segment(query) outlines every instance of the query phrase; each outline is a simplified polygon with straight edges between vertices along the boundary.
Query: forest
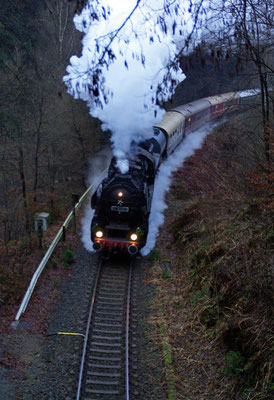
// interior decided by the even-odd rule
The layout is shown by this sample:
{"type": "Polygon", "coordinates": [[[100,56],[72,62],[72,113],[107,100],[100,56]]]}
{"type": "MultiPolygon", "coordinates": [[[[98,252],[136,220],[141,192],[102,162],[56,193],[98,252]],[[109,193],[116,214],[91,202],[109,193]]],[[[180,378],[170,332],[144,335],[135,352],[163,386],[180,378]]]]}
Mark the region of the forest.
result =
{"type": "Polygon", "coordinates": [[[107,141],[100,133],[100,123],[89,116],[88,110],[84,103],[75,101],[67,94],[62,79],[70,55],[80,51],[80,37],[74,27],[72,20],[75,10],[75,3],[65,1],[26,1],[22,2],[18,0],[10,8],[7,2],[1,1],[0,31],[1,49],[0,57],[1,91],[1,113],[0,138],[1,166],[0,173],[1,187],[0,191],[1,217],[0,235],[1,239],[1,253],[13,241],[25,238],[30,242],[33,229],[33,217],[35,213],[48,210],[54,218],[60,203],[65,204],[73,190],[81,193],[85,186],[85,174],[88,169],[89,157],[107,141]]]}

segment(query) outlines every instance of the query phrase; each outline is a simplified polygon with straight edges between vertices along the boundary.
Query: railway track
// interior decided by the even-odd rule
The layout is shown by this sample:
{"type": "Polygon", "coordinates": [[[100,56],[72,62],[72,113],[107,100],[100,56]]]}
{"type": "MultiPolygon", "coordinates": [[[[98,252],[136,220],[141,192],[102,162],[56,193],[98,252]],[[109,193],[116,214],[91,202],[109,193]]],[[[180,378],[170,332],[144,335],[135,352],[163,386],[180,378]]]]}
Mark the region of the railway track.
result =
{"type": "Polygon", "coordinates": [[[80,369],[76,400],[130,400],[130,394],[129,369],[130,361],[129,343],[130,303],[133,270],[133,261],[128,265],[120,265],[100,260],[96,280],[92,296],[87,324],[80,369]]]}

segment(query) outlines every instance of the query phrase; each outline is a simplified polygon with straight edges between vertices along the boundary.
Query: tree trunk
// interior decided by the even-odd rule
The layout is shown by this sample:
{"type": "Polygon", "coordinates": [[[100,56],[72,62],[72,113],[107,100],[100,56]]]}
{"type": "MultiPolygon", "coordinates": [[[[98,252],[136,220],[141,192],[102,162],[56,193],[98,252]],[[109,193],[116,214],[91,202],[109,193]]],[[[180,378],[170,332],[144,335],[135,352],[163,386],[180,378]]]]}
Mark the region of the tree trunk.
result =
{"type": "Polygon", "coordinates": [[[30,221],[29,214],[27,209],[28,205],[27,198],[26,184],[24,168],[24,155],[23,151],[22,144],[19,139],[18,145],[19,157],[18,161],[19,173],[21,184],[21,188],[23,200],[24,209],[25,217],[25,226],[26,232],[29,236],[30,232],[30,221]]]}

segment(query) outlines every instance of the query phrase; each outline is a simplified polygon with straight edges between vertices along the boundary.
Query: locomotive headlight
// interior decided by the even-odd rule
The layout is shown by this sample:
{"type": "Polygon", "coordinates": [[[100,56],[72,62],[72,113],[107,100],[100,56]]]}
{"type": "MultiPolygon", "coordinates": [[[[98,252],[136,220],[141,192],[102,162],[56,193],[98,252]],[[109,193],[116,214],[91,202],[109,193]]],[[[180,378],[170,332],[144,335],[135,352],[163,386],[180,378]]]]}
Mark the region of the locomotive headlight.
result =
{"type": "Polygon", "coordinates": [[[103,232],[99,230],[99,231],[96,232],[95,235],[97,238],[102,238],[103,236],[103,232]]]}
{"type": "Polygon", "coordinates": [[[132,241],[136,241],[138,237],[137,234],[133,233],[134,234],[131,234],[130,238],[132,241]]]}
{"type": "Polygon", "coordinates": [[[124,196],[124,193],[121,191],[118,192],[118,197],[121,198],[124,196]]]}

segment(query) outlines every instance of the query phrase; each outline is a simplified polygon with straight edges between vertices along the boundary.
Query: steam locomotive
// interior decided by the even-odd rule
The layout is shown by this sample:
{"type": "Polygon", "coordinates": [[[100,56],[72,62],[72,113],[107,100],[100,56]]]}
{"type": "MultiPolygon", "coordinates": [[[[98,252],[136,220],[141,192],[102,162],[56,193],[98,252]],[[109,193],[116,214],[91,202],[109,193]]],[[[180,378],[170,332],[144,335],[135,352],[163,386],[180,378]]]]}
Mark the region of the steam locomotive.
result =
{"type": "Polygon", "coordinates": [[[153,126],[153,137],[137,144],[132,144],[132,155],[128,162],[128,171],[123,174],[117,166],[115,158],[111,159],[108,175],[101,183],[91,199],[91,207],[95,210],[91,225],[91,238],[94,250],[99,251],[103,249],[109,252],[127,252],[131,255],[135,255],[145,244],[147,240],[149,216],[151,208],[155,176],[161,161],[171,154],[188,134],[206,122],[237,110],[241,99],[240,92],[232,92],[205,98],[174,108],[166,113],[161,123],[153,126]]]}

